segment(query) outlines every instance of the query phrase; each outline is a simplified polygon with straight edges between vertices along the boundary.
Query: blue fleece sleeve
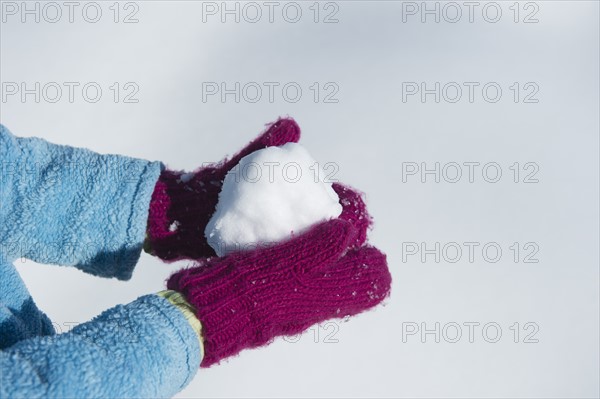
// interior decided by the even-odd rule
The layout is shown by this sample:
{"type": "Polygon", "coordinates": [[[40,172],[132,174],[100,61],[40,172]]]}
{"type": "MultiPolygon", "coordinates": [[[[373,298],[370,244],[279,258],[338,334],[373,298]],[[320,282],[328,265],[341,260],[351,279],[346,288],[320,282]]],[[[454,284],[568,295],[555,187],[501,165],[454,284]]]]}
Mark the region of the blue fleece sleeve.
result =
{"type": "Polygon", "coordinates": [[[85,149],[53,144],[39,138],[19,138],[10,133],[4,126],[0,126],[0,252],[9,261],[22,257],[41,263],[75,266],[88,273],[125,280],[130,278],[134,267],[139,258],[145,236],[149,204],[154,187],[163,166],[160,162],[153,162],[117,155],[101,155],[85,149]]]}
{"type": "Polygon", "coordinates": [[[156,295],[146,295],[127,305],[112,308],[88,323],[79,325],[69,332],[58,335],[33,338],[19,342],[0,353],[0,398],[49,398],[116,397],[121,398],[138,397],[149,398],[173,396],[189,383],[197,371],[201,361],[201,348],[196,334],[180,311],[165,299],[156,295]]]}
{"type": "Polygon", "coordinates": [[[51,335],[55,333],[53,325],[48,317],[42,312],[38,308],[31,297],[23,281],[20,277],[13,265],[2,261],[0,252],[0,350],[7,348],[22,340],[28,339],[36,336],[51,335]]]}

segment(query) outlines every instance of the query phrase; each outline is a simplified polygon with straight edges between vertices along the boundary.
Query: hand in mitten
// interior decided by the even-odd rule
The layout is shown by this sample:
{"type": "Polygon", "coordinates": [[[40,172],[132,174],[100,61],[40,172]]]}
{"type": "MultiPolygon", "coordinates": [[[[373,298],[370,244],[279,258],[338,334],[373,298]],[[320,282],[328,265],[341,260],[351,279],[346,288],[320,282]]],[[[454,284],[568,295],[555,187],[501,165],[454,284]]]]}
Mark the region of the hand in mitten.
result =
{"type": "Polygon", "coordinates": [[[280,146],[289,142],[297,142],[300,137],[300,129],[293,119],[281,119],[271,125],[258,137],[229,160],[225,159],[219,163],[203,167],[189,173],[165,169],[160,176],[151,199],[146,241],[144,247],[147,252],[164,260],[175,260],[184,258],[195,259],[216,255],[214,251],[208,244],[204,235],[205,228],[216,208],[223,181],[227,173],[236,166],[241,158],[257,150],[272,146],[280,146]]]}
{"type": "Polygon", "coordinates": [[[390,292],[391,278],[384,255],[374,247],[356,245],[360,240],[360,232],[349,220],[335,219],[315,225],[307,232],[274,246],[258,248],[250,252],[237,252],[222,258],[215,257],[202,260],[194,267],[180,271],[168,279],[168,288],[180,292],[195,309],[195,313],[202,325],[202,336],[205,354],[201,366],[208,367],[247,348],[253,348],[268,344],[277,336],[297,334],[317,323],[330,319],[354,315],[378,305],[390,292]]]}

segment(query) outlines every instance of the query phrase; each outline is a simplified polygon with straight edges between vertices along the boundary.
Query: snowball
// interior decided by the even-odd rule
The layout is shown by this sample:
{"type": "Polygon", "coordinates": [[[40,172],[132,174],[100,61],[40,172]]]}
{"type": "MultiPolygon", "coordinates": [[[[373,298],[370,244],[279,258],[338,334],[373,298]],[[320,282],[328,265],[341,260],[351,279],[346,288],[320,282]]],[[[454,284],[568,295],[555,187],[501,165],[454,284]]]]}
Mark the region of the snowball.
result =
{"type": "Polygon", "coordinates": [[[269,147],[254,152],[241,159],[237,166],[226,175],[214,214],[206,226],[205,235],[209,244],[220,257],[234,251],[253,249],[258,245],[266,245],[289,238],[291,234],[300,234],[316,223],[338,217],[343,212],[337,194],[333,189],[331,182],[326,182],[326,175],[321,167],[300,144],[288,143],[280,147],[269,147]]]}

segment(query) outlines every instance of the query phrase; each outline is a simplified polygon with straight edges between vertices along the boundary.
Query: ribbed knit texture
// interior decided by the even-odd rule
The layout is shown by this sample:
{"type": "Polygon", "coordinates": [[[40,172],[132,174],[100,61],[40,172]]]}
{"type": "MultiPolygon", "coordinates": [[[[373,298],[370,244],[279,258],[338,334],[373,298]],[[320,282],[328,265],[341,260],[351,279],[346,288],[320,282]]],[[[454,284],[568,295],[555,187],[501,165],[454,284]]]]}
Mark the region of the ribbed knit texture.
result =
{"type": "Polygon", "coordinates": [[[342,212],[337,218],[348,221],[356,228],[357,232],[356,238],[352,244],[356,246],[363,245],[367,239],[367,233],[372,224],[372,219],[367,210],[366,205],[363,199],[364,194],[348,186],[343,185],[340,183],[333,183],[332,187],[338,195],[340,204],[342,205],[342,212]]]}
{"type": "Polygon", "coordinates": [[[168,280],[168,288],[181,292],[196,309],[198,319],[202,322],[205,354],[201,367],[208,367],[247,348],[258,347],[269,343],[277,336],[298,334],[314,324],[333,318],[342,318],[362,312],[378,304],[390,293],[391,278],[384,254],[369,246],[355,247],[359,233],[352,223],[338,218],[318,225],[307,232],[273,247],[259,248],[251,252],[238,252],[223,258],[212,258],[201,261],[195,267],[178,272],[168,280]]]}
{"type": "Polygon", "coordinates": [[[173,261],[186,258],[191,259],[214,256],[215,252],[208,244],[204,235],[205,228],[214,212],[225,176],[243,157],[257,150],[272,146],[278,146],[290,142],[297,142],[300,137],[300,128],[293,119],[286,118],[270,124],[262,134],[229,160],[226,159],[217,164],[206,166],[189,173],[181,171],[164,170],[160,176],[151,200],[147,232],[146,251],[164,260],[173,261]]]}

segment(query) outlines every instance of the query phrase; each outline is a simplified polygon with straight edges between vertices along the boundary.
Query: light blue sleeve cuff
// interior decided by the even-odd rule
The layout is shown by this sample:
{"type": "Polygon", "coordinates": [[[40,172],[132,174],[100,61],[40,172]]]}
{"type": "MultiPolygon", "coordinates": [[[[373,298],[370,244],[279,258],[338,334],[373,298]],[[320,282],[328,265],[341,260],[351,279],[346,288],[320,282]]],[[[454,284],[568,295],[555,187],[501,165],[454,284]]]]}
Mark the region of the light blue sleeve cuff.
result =
{"type": "Polygon", "coordinates": [[[181,312],[166,299],[155,294],[143,296],[128,305],[120,305],[106,311],[91,321],[79,325],[68,332],[57,335],[33,338],[19,342],[7,349],[0,352],[0,398],[80,398],[87,397],[146,398],[172,397],[188,385],[198,371],[202,358],[198,337],[181,312]]]}
{"type": "Polygon", "coordinates": [[[0,175],[0,251],[9,261],[21,257],[44,263],[74,266],[88,273],[104,277],[115,277],[122,280],[129,279],[140,256],[145,236],[150,200],[160,173],[164,168],[164,164],[120,155],[101,154],[82,148],[53,144],[37,137],[21,138],[12,135],[4,126],[0,125],[0,151],[2,158],[0,175]]]}

